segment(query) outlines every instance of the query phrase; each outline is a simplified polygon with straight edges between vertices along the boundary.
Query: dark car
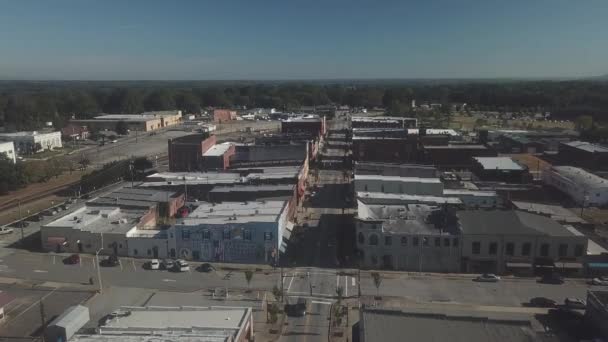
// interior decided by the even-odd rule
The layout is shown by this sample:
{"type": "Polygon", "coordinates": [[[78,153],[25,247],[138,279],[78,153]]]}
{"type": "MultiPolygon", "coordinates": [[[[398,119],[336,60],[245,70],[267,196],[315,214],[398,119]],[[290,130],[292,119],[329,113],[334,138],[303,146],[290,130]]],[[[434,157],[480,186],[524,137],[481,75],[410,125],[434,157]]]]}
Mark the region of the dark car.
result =
{"type": "Polygon", "coordinates": [[[549,308],[557,306],[557,302],[551,299],[544,297],[535,297],[530,300],[530,305],[536,307],[549,308]]]}
{"type": "Polygon", "coordinates": [[[550,309],[548,313],[549,315],[550,316],[555,318],[555,319],[567,321],[574,321],[581,320],[584,318],[584,314],[578,311],[567,308],[561,307],[560,308],[554,309],[550,309]]]}
{"type": "Polygon", "coordinates": [[[209,272],[214,271],[216,270],[214,266],[208,263],[202,263],[198,268],[199,271],[204,272],[209,272]]]}
{"type": "Polygon", "coordinates": [[[539,282],[546,284],[563,284],[564,282],[564,280],[562,276],[558,274],[549,274],[551,275],[546,275],[541,278],[539,282]]]}
{"type": "Polygon", "coordinates": [[[67,257],[63,260],[64,264],[70,264],[68,265],[79,264],[80,262],[80,256],[77,254],[73,254],[67,257]]]}
{"type": "Polygon", "coordinates": [[[100,265],[106,267],[113,267],[119,265],[120,263],[117,256],[113,255],[110,256],[100,262],[100,265]]]}
{"type": "Polygon", "coordinates": [[[284,309],[285,313],[289,316],[296,317],[302,317],[306,315],[306,310],[307,306],[306,299],[302,298],[299,298],[296,303],[291,304],[289,303],[285,305],[284,309]]]}

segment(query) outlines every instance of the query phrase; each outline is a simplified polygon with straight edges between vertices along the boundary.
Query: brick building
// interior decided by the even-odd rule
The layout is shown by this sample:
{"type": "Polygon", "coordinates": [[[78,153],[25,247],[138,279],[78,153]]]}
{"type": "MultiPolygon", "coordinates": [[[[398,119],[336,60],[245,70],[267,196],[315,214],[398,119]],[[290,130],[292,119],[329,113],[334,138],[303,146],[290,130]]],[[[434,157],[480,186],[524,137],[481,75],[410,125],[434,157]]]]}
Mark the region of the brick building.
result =
{"type": "Polygon", "coordinates": [[[558,158],[559,162],[565,165],[577,166],[591,170],[608,170],[608,147],[581,141],[573,141],[559,144],[559,149],[558,158]]]}
{"type": "Polygon", "coordinates": [[[172,172],[187,171],[203,170],[203,154],[213,146],[216,144],[216,138],[214,135],[202,134],[195,134],[168,140],[169,168],[172,172]]]}
{"type": "Polygon", "coordinates": [[[230,162],[230,157],[235,154],[235,144],[228,142],[223,143],[214,145],[203,153],[203,162],[202,167],[207,170],[214,169],[224,170],[229,168],[230,162]]]}
{"type": "Polygon", "coordinates": [[[214,122],[219,123],[235,120],[236,120],[237,116],[237,112],[232,110],[224,109],[215,109],[213,112],[213,118],[214,122]]]}
{"type": "Polygon", "coordinates": [[[325,117],[322,118],[318,117],[306,117],[302,118],[292,118],[281,122],[281,133],[308,133],[314,136],[319,136],[325,134],[325,117]]]}

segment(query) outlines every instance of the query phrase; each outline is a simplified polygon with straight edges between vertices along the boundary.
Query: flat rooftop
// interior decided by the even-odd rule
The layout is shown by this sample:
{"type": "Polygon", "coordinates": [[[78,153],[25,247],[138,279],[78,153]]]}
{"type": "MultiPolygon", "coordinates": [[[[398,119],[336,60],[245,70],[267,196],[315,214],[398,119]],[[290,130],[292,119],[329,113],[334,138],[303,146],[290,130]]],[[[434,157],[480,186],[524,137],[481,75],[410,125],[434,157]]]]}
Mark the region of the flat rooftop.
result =
{"type": "Polygon", "coordinates": [[[208,150],[202,155],[207,157],[214,156],[223,156],[233,145],[232,143],[228,142],[223,142],[225,143],[217,144],[208,149],[208,150]]]}
{"type": "Polygon", "coordinates": [[[464,233],[475,235],[510,235],[543,236],[570,237],[580,236],[579,234],[547,217],[518,210],[469,210],[467,211],[459,211],[457,214],[460,224],[464,233]]]}
{"type": "Polygon", "coordinates": [[[584,186],[590,190],[595,187],[599,187],[604,188],[608,187],[608,179],[603,178],[579,168],[570,166],[555,166],[551,168],[562,176],[569,179],[573,182],[578,184],[584,186]]]}
{"type": "Polygon", "coordinates": [[[608,153],[608,147],[605,147],[597,144],[593,144],[588,142],[578,141],[570,141],[572,142],[567,142],[563,144],[579,149],[583,151],[595,153],[608,153]]]}
{"type": "Polygon", "coordinates": [[[126,206],[129,207],[135,207],[148,208],[156,205],[159,203],[167,202],[178,194],[173,191],[168,191],[139,188],[126,187],[113,191],[112,193],[103,195],[86,203],[89,205],[112,205],[122,207],[126,206]]]}
{"type": "Polygon", "coordinates": [[[458,149],[477,150],[487,150],[487,147],[483,145],[475,144],[449,144],[447,145],[424,145],[424,149],[431,150],[453,149],[458,149]]]}
{"type": "Polygon", "coordinates": [[[125,315],[110,320],[104,325],[99,327],[99,333],[94,335],[76,335],[69,341],[88,342],[116,341],[139,342],[166,341],[189,342],[200,341],[207,342],[232,341],[237,339],[239,332],[246,333],[242,330],[246,327],[251,316],[251,308],[241,307],[124,307],[120,309],[125,315]]]}
{"type": "Polygon", "coordinates": [[[523,171],[524,167],[517,163],[510,157],[474,157],[473,159],[478,163],[479,163],[484,170],[494,170],[517,171],[523,171]]]}
{"type": "Polygon", "coordinates": [[[88,205],[75,211],[44,225],[42,229],[47,228],[58,228],[60,227],[67,228],[95,233],[116,233],[123,234],[134,228],[139,222],[142,216],[148,212],[147,210],[135,209],[122,209],[117,207],[97,206],[88,206],[88,205]]]}
{"type": "Polygon", "coordinates": [[[545,204],[541,203],[528,202],[524,201],[512,201],[511,202],[517,209],[533,213],[548,215],[553,219],[557,221],[571,223],[586,223],[586,221],[568,209],[558,205],[545,204]]]}
{"type": "Polygon", "coordinates": [[[199,202],[199,206],[189,214],[187,218],[178,219],[176,223],[186,225],[215,224],[221,225],[254,222],[277,222],[288,201],[250,201],[248,202],[227,202],[217,203],[199,202]]]}
{"type": "Polygon", "coordinates": [[[450,316],[442,314],[412,313],[395,310],[384,310],[380,309],[372,310],[367,309],[362,312],[360,323],[363,327],[363,335],[361,339],[366,342],[385,341],[441,341],[464,342],[523,342],[538,341],[540,337],[533,329],[529,321],[517,320],[496,320],[483,317],[450,316]]]}
{"type": "Polygon", "coordinates": [[[462,204],[461,200],[455,197],[428,196],[424,195],[414,195],[390,193],[372,192],[357,192],[357,198],[365,204],[397,204],[410,203],[433,204],[451,204],[455,205],[462,204]]]}
{"type": "Polygon", "coordinates": [[[33,136],[37,136],[51,134],[59,134],[62,132],[56,131],[19,131],[21,132],[3,133],[5,132],[0,133],[0,137],[18,137],[33,136]]]}
{"type": "Polygon", "coordinates": [[[366,204],[362,199],[357,200],[358,210],[357,218],[361,220],[382,221],[382,231],[386,232],[416,234],[437,235],[452,235],[446,230],[442,231],[438,229],[431,223],[427,223],[427,219],[433,210],[436,210],[440,207],[422,204],[392,205],[366,204]]]}
{"type": "Polygon", "coordinates": [[[292,191],[295,185],[289,184],[268,184],[270,185],[264,184],[262,185],[246,185],[224,186],[217,186],[212,189],[209,193],[218,193],[241,192],[250,192],[273,191],[292,191]]]}
{"type": "Polygon", "coordinates": [[[409,177],[392,176],[376,175],[365,175],[355,174],[354,181],[363,181],[374,180],[388,182],[397,182],[418,183],[440,184],[441,180],[438,178],[409,177]]]}

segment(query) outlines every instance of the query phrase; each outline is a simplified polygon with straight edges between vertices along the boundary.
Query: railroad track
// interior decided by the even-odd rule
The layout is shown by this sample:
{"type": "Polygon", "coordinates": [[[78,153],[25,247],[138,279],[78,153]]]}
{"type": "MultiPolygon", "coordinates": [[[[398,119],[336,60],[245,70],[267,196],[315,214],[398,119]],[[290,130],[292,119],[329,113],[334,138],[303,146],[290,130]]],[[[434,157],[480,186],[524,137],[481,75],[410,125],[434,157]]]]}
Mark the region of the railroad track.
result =
{"type": "Polygon", "coordinates": [[[25,204],[51,196],[59,191],[67,189],[75,184],[79,183],[79,180],[64,184],[58,185],[45,190],[36,192],[19,197],[13,198],[1,204],[0,205],[0,211],[10,210],[18,206],[21,201],[21,205],[25,204]]]}

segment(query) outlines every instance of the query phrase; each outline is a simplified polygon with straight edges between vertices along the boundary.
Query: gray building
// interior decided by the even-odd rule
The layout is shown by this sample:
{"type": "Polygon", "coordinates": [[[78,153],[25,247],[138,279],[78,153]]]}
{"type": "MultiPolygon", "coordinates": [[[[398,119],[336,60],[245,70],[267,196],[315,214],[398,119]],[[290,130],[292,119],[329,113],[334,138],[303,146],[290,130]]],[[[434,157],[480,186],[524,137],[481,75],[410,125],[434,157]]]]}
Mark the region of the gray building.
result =
{"type": "Polygon", "coordinates": [[[71,339],[73,335],[87,323],[90,319],[89,310],[87,307],[80,305],[70,307],[59,316],[49,323],[44,332],[45,341],[67,341],[71,339]]]}
{"type": "Polygon", "coordinates": [[[369,205],[359,199],[356,223],[357,246],[362,267],[412,271],[445,272],[457,272],[460,267],[460,235],[457,230],[449,229],[446,221],[440,218],[448,213],[437,207],[417,204],[407,205],[369,205]]]}
{"type": "Polygon", "coordinates": [[[571,226],[564,226],[547,217],[520,211],[492,210],[474,210],[457,212],[458,223],[462,232],[462,272],[484,272],[503,273],[508,270],[512,271],[529,273],[541,266],[546,270],[555,269],[561,272],[582,272],[582,259],[586,252],[588,241],[586,237],[571,226]]]}
{"type": "Polygon", "coordinates": [[[442,196],[444,188],[443,184],[439,178],[402,177],[396,176],[366,175],[356,174],[354,178],[354,183],[355,191],[360,192],[370,192],[393,193],[416,195],[442,196]]]}
{"type": "Polygon", "coordinates": [[[187,259],[197,260],[252,263],[270,263],[278,260],[278,256],[285,248],[284,236],[288,239],[287,209],[289,201],[258,201],[256,202],[226,202],[217,204],[209,203],[203,203],[191,213],[187,218],[181,219],[169,230],[170,239],[174,238],[178,256],[187,259]]]}
{"type": "Polygon", "coordinates": [[[439,172],[435,167],[430,165],[410,164],[378,163],[380,162],[355,162],[355,174],[362,175],[376,175],[391,176],[408,177],[431,178],[435,178],[439,177],[439,172]]]}
{"type": "Polygon", "coordinates": [[[587,305],[585,314],[587,321],[593,325],[600,333],[602,338],[608,339],[608,325],[605,323],[608,322],[608,291],[588,291],[587,296],[587,305]]]}

